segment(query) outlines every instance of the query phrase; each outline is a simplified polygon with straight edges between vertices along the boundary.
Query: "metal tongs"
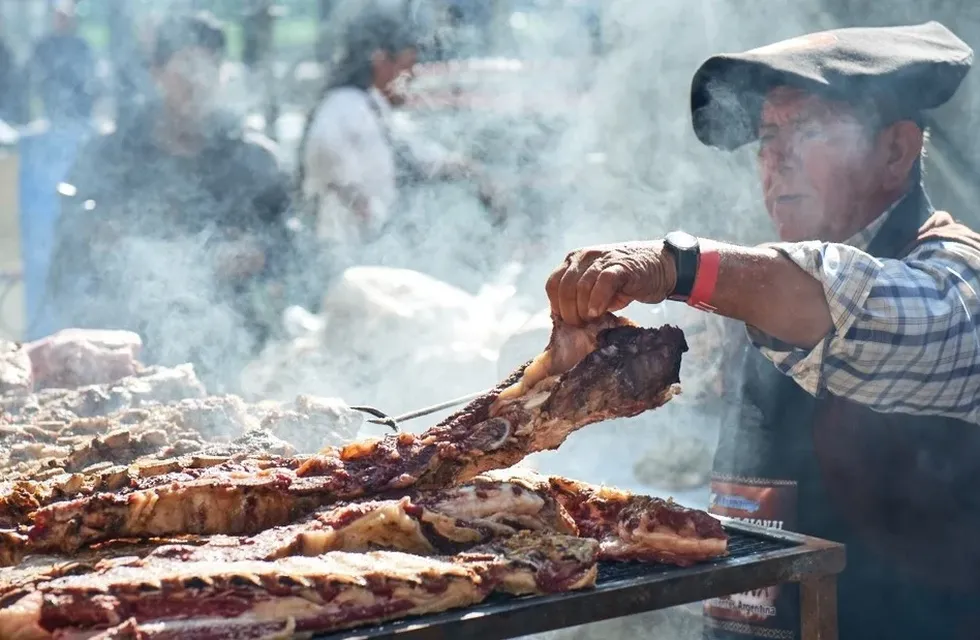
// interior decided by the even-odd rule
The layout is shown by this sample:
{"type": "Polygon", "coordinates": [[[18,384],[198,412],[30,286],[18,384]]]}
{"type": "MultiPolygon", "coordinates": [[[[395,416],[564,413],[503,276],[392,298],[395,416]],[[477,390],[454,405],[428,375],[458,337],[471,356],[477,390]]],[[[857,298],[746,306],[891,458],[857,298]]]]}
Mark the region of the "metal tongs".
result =
{"type": "Polygon", "coordinates": [[[369,419],[366,422],[387,426],[397,433],[400,432],[400,423],[435,413],[439,411],[461,405],[476,399],[493,391],[493,388],[473,393],[397,416],[392,417],[373,407],[367,406],[352,406],[351,409],[375,416],[375,418],[369,419]]]}

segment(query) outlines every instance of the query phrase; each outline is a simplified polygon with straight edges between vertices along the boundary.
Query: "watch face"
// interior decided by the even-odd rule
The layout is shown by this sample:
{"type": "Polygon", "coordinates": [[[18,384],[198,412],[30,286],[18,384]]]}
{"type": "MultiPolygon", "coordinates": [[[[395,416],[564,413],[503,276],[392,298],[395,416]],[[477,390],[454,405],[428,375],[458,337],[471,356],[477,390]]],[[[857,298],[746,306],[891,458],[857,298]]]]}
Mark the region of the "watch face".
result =
{"type": "Polygon", "coordinates": [[[668,234],[665,238],[665,240],[674,246],[682,250],[688,250],[693,249],[698,246],[698,242],[697,238],[683,231],[675,231],[668,234]]]}

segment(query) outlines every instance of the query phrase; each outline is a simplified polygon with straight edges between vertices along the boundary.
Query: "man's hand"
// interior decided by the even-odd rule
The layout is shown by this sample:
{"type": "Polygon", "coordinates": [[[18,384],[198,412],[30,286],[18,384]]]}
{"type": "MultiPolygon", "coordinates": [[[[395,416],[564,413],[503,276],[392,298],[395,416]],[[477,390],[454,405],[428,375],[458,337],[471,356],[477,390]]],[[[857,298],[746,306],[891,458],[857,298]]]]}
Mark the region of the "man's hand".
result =
{"type": "Polygon", "coordinates": [[[676,281],[675,265],[672,256],[665,252],[662,241],[650,241],[599,245],[570,252],[564,262],[548,279],[546,289],[553,312],[571,325],[579,325],[606,312],[618,311],[633,302],[656,303],[663,301],[674,289],[676,281]]]}
{"type": "MultiPolygon", "coordinates": [[[[712,246],[720,255],[718,279],[710,303],[717,314],[741,321],[780,341],[805,349],[814,348],[834,327],[822,283],[810,275],[779,251],[771,247],[744,247],[702,240],[702,247],[712,246]]],[[[577,324],[606,312],[618,311],[632,302],[658,303],[667,298],[676,286],[676,267],[671,254],[665,250],[661,241],[602,245],[578,250],[567,255],[564,264],[552,273],[546,286],[553,312],[567,322],[577,324]]]]}
{"type": "Polygon", "coordinates": [[[26,349],[31,362],[36,388],[69,388],[111,382],[135,373],[138,367],[137,359],[143,343],[138,335],[129,331],[66,329],[26,345],[26,349]]]}

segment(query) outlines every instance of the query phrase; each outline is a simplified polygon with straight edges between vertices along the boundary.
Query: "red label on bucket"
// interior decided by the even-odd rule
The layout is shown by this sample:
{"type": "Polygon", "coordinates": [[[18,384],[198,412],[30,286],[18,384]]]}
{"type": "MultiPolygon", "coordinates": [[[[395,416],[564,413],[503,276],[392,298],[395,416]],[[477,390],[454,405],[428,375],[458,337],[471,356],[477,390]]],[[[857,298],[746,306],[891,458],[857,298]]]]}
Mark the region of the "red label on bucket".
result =
{"type": "MultiPolygon", "coordinates": [[[[795,640],[798,636],[798,586],[790,584],[771,587],[705,601],[705,621],[716,637],[761,638],[772,640],[795,640]]],[[[793,481],[765,478],[749,478],[713,475],[708,512],[765,527],[791,530],[796,526],[797,508],[797,483],[793,481]]]]}

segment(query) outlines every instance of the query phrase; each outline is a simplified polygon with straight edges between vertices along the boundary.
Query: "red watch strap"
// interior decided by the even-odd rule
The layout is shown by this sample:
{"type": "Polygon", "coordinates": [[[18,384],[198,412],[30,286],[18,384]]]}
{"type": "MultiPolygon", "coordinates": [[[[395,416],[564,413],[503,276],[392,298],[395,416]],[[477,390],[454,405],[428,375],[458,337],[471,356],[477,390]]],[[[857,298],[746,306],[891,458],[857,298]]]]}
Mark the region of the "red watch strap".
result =
{"type": "Polygon", "coordinates": [[[686,304],[704,311],[713,312],[717,309],[710,304],[716,288],[720,264],[720,254],[716,249],[702,245],[700,251],[698,269],[694,285],[686,304]]]}

